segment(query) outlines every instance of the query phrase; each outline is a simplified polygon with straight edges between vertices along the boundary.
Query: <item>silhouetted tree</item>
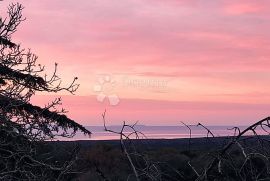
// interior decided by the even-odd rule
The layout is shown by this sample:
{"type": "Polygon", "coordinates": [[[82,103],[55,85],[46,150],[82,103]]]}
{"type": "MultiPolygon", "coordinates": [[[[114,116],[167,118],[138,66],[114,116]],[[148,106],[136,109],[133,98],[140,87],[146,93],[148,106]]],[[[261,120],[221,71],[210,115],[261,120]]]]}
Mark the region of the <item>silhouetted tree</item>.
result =
{"type": "Polygon", "coordinates": [[[12,38],[13,33],[17,30],[17,28],[24,19],[22,15],[23,8],[21,4],[11,4],[8,8],[8,18],[0,18],[0,180],[67,180],[67,173],[71,170],[74,159],[75,149],[74,154],[70,154],[70,158],[63,162],[53,160],[50,151],[40,150],[38,149],[49,142],[47,140],[52,140],[57,136],[72,137],[78,130],[89,136],[91,132],[65,115],[65,110],[57,110],[57,105],[61,104],[61,98],[56,99],[44,107],[41,107],[31,104],[31,98],[37,91],[55,93],[61,91],[67,91],[73,94],[77,90],[78,85],[75,78],[68,87],[62,87],[61,80],[57,75],[57,64],[55,64],[55,70],[51,77],[44,75],[44,67],[37,63],[37,56],[29,51],[22,49],[20,45],[13,43],[12,38]]]}

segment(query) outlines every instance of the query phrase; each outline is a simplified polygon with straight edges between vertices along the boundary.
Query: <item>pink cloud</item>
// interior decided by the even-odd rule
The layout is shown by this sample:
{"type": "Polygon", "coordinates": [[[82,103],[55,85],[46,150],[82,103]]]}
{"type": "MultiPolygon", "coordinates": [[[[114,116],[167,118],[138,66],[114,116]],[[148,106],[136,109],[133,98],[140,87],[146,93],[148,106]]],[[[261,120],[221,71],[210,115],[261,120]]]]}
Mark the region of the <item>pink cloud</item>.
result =
{"type": "MultiPolygon", "coordinates": [[[[153,125],[163,125],[167,124],[174,125],[180,125],[180,121],[184,121],[187,123],[194,124],[201,122],[210,125],[230,125],[234,124],[241,125],[247,125],[267,115],[270,105],[268,104],[246,104],[240,103],[210,102],[176,101],[160,101],[154,100],[132,99],[121,99],[120,105],[114,106],[110,106],[107,102],[102,103],[97,101],[95,97],[63,96],[63,106],[69,110],[69,115],[84,125],[103,125],[101,114],[107,109],[107,117],[109,124],[121,124],[124,120],[130,123],[138,121],[140,124],[153,125]]],[[[37,103],[40,105],[53,98],[49,96],[38,96],[34,98],[33,102],[37,103]]]]}
{"type": "MultiPolygon", "coordinates": [[[[74,4],[70,1],[66,4],[56,1],[53,8],[49,3],[35,3],[26,9],[26,14],[30,18],[22,28],[23,32],[18,38],[28,37],[25,42],[30,45],[40,45],[44,49],[53,53],[56,58],[60,56],[66,54],[68,59],[65,63],[69,62],[69,57],[78,57],[81,63],[92,65],[96,69],[100,69],[107,65],[114,66],[115,64],[110,62],[118,62],[120,70],[128,68],[131,66],[145,66],[152,65],[154,61],[156,65],[163,68],[165,60],[168,71],[171,67],[180,66],[187,66],[196,69],[200,68],[206,69],[205,64],[217,68],[226,69],[233,66],[237,69],[267,69],[267,67],[257,63],[258,59],[266,59],[263,63],[268,63],[269,53],[267,48],[269,45],[267,29],[269,29],[269,24],[262,23],[257,27],[253,25],[253,20],[248,24],[240,18],[231,19],[213,10],[213,14],[207,14],[209,8],[213,6],[223,8],[222,3],[208,3],[204,5],[198,1],[189,2],[185,1],[177,6],[172,6],[176,1],[167,2],[165,7],[160,5],[152,8],[153,2],[149,4],[143,1],[130,1],[112,6],[109,2],[103,1],[92,3],[80,3],[74,4]],[[39,19],[51,20],[45,23],[39,19]],[[200,4],[196,6],[190,6],[190,4],[200,4]],[[170,10],[174,14],[165,13],[170,10]],[[186,13],[187,9],[181,9],[187,7],[189,13],[186,13]],[[257,29],[263,30],[259,34],[257,29]]],[[[235,5],[232,3],[223,7],[235,5]]],[[[261,6],[260,2],[255,5],[261,6]]]]}
{"type": "MultiPolygon", "coordinates": [[[[48,1],[35,1],[21,1],[26,7],[24,12],[27,19],[15,35],[14,40],[22,43],[24,47],[29,47],[39,55],[40,61],[50,67],[55,61],[60,63],[60,73],[66,82],[76,75],[80,78],[82,86],[79,94],[90,95],[93,85],[93,77],[100,73],[138,75],[144,78],[155,77],[163,80],[170,76],[173,80],[165,97],[147,92],[144,96],[154,101],[141,100],[137,103],[135,99],[145,92],[138,95],[125,89],[128,100],[124,107],[119,106],[112,109],[111,113],[113,121],[119,121],[121,117],[125,119],[142,119],[150,122],[156,120],[158,124],[168,119],[175,123],[180,118],[194,120],[202,118],[214,124],[214,119],[220,119],[220,124],[235,118],[243,122],[249,116],[252,120],[266,113],[266,108],[268,108],[269,98],[266,92],[261,90],[269,90],[270,55],[269,50],[270,44],[269,1],[233,1],[221,0],[215,1],[193,0],[178,1],[172,0],[166,1],[124,0],[117,2],[113,2],[109,0],[77,1],[68,0],[64,2],[57,0],[52,3],[48,1]],[[190,103],[183,103],[185,97],[196,97],[197,101],[190,103]],[[175,101],[180,103],[168,102],[155,102],[165,98],[170,102],[174,95],[178,95],[175,101]],[[223,102],[240,102],[242,105],[226,104],[223,102]],[[257,93],[254,99],[251,93],[257,93]],[[259,101],[262,105],[254,105],[259,101]],[[184,81],[185,86],[181,87],[184,81]],[[221,108],[218,107],[220,101],[221,108]],[[247,102],[247,107],[243,104],[247,102]]],[[[71,111],[70,115],[83,120],[94,119],[94,123],[98,123],[100,115],[104,108],[91,98],[88,103],[82,97],[75,101],[66,101],[71,111]]],[[[1,11],[9,2],[5,0],[1,6],[1,11]]],[[[87,120],[82,122],[88,124],[87,120]]]]}
{"type": "Polygon", "coordinates": [[[238,2],[232,3],[226,6],[225,7],[225,12],[231,15],[240,15],[251,14],[255,14],[260,13],[266,10],[265,4],[266,5],[270,5],[267,3],[259,3],[255,1],[240,1],[240,3],[238,2]]]}

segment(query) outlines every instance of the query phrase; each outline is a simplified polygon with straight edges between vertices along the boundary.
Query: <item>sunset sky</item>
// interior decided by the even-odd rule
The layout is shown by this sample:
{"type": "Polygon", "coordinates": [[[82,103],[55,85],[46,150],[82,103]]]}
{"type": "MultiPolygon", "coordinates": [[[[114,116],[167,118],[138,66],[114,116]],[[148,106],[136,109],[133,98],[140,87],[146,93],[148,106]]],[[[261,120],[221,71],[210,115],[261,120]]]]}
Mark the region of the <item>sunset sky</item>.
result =
{"type": "MultiPolygon", "coordinates": [[[[109,124],[121,124],[124,120],[132,123],[138,120],[139,124],[152,125],[181,125],[181,121],[191,124],[201,122],[207,125],[247,125],[269,115],[270,99],[270,0],[264,0],[94,0],[39,0],[21,1],[25,8],[23,12],[26,18],[12,38],[13,41],[18,42],[25,48],[29,48],[39,56],[40,63],[46,65],[48,73],[52,73],[54,62],[59,62],[59,74],[65,83],[69,83],[74,76],[79,76],[80,87],[75,96],[63,92],[56,94],[63,97],[63,106],[69,110],[68,116],[85,125],[102,125],[101,113],[107,108],[107,117],[109,124]]],[[[47,101],[52,100],[54,96],[39,93],[32,101],[43,106],[47,101]]],[[[5,15],[7,5],[14,1],[6,0],[0,3],[1,15],[5,15]]]]}

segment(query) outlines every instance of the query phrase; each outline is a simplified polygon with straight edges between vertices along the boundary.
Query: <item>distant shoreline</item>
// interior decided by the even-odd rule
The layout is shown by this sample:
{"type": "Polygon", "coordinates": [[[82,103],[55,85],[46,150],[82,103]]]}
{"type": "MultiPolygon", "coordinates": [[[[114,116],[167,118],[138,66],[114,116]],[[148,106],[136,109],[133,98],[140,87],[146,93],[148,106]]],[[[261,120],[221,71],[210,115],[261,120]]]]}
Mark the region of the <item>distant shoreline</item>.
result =
{"type": "MultiPolygon", "coordinates": [[[[220,137],[211,137],[191,138],[187,138],[165,139],[135,139],[131,140],[135,145],[139,146],[141,145],[146,146],[151,149],[159,148],[163,147],[170,148],[177,148],[181,150],[194,149],[198,150],[211,148],[212,149],[221,148],[227,144],[233,138],[232,136],[228,137],[224,137],[222,136],[220,137]]],[[[82,147],[91,147],[97,145],[103,145],[120,146],[120,141],[118,140],[81,140],[71,141],[67,140],[65,141],[56,141],[56,142],[64,144],[77,144],[81,146],[82,147]]],[[[256,136],[244,136],[240,139],[251,140],[255,140],[249,138],[253,138],[256,136]]],[[[262,138],[268,138],[269,140],[270,136],[269,135],[259,135],[261,139],[262,138]]]]}
{"type": "MultiPolygon", "coordinates": [[[[142,132],[145,135],[140,135],[142,139],[142,137],[146,136],[146,139],[177,139],[188,138],[190,137],[190,133],[188,128],[184,126],[141,126],[137,125],[139,126],[135,126],[135,130],[142,132]]],[[[202,138],[207,136],[208,129],[212,132],[214,136],[219,137],[225,137],[232,136],[236,133],[234,129],[228,129],[234,127],[224,126],[205,126],[206,128],[201,127],[203,126],[199,126],[193,125],[195,126],[190,126],[191,130],[191,137],[194,138],[202,138]]],[[[92,132],[91,138],[90,139],[86,136],[79,132],[77,132],[75,136],[69,140],[75,141],[82,140],[117,140],[119,139],[119,135],[105,131],[103,126],[100,126],[96,127],[85,127],[92,132]]],[[[114,131],[118,132],[121,130],[122,126],[108,126],[107,128],[114,131]]],[[[265,132],[259,128],[257,131],[258,134],[265,134],[265,132]]],[[[245,127],[239,127],[240,130],[244,130],[247,126],[245,127]]],[[[127,133],[131,131],[130,129],[126,129],[125,132],[127,133]]],[[[67,140],[67,139],[59,137],[59,140],[67,140]]],[[[253,134],[251,133],[246,133],[249,134],[253,134]]]]}

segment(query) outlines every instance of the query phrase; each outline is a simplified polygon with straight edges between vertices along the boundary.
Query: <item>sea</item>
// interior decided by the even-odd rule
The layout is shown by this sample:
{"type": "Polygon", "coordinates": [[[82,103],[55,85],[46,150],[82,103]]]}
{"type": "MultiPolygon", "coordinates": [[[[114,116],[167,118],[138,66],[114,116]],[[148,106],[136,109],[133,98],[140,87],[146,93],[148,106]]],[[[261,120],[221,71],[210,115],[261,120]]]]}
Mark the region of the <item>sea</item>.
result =
{"type": "MultiPolygon", "coordinates": [[[[233,136],[238,134],[238,130],[237,130],[232,126],[209,126],[205,127],[194,125],[188,127],[184,126],[155,126],[135,125],[134,128],[137,134],[134,133],[133,129],[129,127],[125,127],[123,133],[128,136],[132,139],[138,138],[143,139],[168,139],[189,138],[212,137],[229,136],[233,136]]],[[[108,126],[107,129],[111,131],[105,131],[104,126],[87,126],[85,127],[93,133],[90,137],[83,134],[79,132],[72,138],[66,139],[70,141],[83,140],[119,140],[120,136],[119,132],[121,132],[122,126],[108,126]]],[[[257,134],[261,134],[264,135],[268,133],[260,128],[257,129],[257,134]]],[[[240,132],[248,127],[247,126],[239,126],[240,132]]],[[[247,135],[253,135],[253,132],[247,132],[246,136],[247,135]]],[[[64,140],[60,138],[59,140],[64,140]]]]}

